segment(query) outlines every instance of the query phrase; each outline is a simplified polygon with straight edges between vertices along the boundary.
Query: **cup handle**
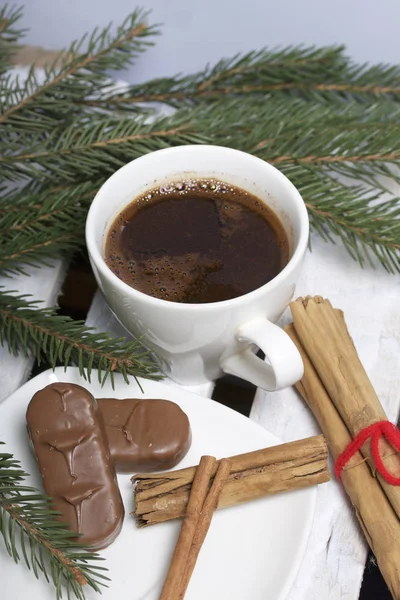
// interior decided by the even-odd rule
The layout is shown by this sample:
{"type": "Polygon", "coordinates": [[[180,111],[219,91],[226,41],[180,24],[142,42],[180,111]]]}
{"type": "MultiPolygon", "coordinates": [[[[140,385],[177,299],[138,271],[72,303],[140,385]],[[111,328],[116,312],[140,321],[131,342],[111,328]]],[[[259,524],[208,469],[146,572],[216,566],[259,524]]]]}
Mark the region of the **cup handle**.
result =
{"type": "Polygon", "coordinates": [[[236,330],[236,338],[238,342],[246,342],[257,345],[264,353],[268,362],[264,362],[253,353],[252,349],[248,346],[243,350],[235,354],[221,357],[220,366],[224,372],[237,376],[250,382],[256,386],[268,391],[274,391],[294,384],[302,378],[304,371],[304,366],[300,354],[291,339],[281,328],[264,318],[258,318],[244,323],[236,330]]]}

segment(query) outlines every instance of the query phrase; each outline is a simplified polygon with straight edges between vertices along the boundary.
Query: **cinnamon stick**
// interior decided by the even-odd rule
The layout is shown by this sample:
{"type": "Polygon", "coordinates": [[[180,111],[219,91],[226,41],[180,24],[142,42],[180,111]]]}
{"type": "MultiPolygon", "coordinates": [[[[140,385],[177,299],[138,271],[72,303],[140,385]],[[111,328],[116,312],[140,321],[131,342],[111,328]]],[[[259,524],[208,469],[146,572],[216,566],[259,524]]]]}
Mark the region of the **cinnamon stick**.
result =
{"type": "MultiPolygon", "coordinates": [[[[380,570],[395,600],[400,600],[400,522],[382,488],[376,478],[372,474],[359,451],[350,460],[342,473],[342,482],[354,508],[356,516],[365,535],[367,541],[376,558],[380,570]]],[[[327,441],[334,460],[336,460],[346,446],[350,443],[352,438],[338,411],[334,405],[297,335],[293,325],[284,328],[298,348],[302,357],[304,365],[304,376],[296,387],[314,415],[327,441]]]]}
{"type": "Polygon", "coordinates": [[[231,470],[231,461],[228,459],[222,459],[219,463],[217,472],[209,492],[206,497],[197,525],[188,557],[184,576],[182,579],[182,585],[181,590],[178,596],[178,600],[183,600],[200,552],[202,546],[210,527],[213,515],[218,505],[219,499],[231,470]]]}
{"type": "Polygon", "coordinates": [[[210,456],[203,456],[196,471],[187,507],[186,515],[183,521],[180,533],[169,568],[159,600],[177,600],[182,584],[182,578],[186,568],[188,554],[191,547],[194,535],[204,501],[208,491],[212,474],[215,467],[216,459],[210,456]]]}
{"type": "MultiPolygon", "coordinates": [[[[330,479],[327,460],[328,454],[326,440],[320,435],[231,457],[231,472],[219,499],[218,508],[230,506],[280,492],[297,489],[326,482],[330,479]]],[[[138,474],[131,479],[136,484],[134,513],[138,526],[145,526],[183,517],[186,513],[190,491],[196,470],[196,466],[157,474],[138,474]]],[[[217,462],[212,473],[213,478],[217,470],[217,462]]]]}
{"type": "MultiPolygon", "coordinates": [[[[346,326],[342,311],[334,310],[329,300],[318,297],[300,298],[290,304],[296,333],[332,400],[353,438],[364,428],[378,421],[387,420],[386,414],[364,369],[346,326]]],[[[385,439],[381,439],[380,444],[381,457],[385,457],[385,465],[394,476],[400,477],[400,457],[385,439]]],[[[379,481],[396,513],[400,519],[400,488],[387,483],[384,478],[377,474],[379,481]]],[[[370,468],[375,475],[375,467],[372,456],[370,443],[366,443],[362,448],[362,453],[368,460],[370,468]]]]}

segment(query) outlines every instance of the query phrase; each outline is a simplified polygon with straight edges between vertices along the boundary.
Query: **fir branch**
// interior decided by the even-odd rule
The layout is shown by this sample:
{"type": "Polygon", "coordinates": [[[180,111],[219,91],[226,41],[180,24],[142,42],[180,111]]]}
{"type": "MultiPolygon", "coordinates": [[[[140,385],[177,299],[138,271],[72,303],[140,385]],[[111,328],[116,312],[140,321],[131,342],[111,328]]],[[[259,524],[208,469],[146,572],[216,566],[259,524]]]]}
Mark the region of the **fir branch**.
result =
{"type": "Polygon", "coordinates": [[[20,553],[29,569],[32,569],[37,578],[41,574],[48,582],[52,581],[56,589],[56,598],[61,599],[64,585],[68,598],[72,592],[79,600],[84,600],[83,586],[88,586],[98,592],[107,579],[103,573],[106,569],[94,563],[102,560],[99,555],[75,541],[76,535],[55,518],[59,515],[51,508],[51,499],[44,495],[36,488],[26,485],[26,478],[30,476],[22,470],[19,462],[10,454],[2,452],[0,456],[0,529],[6,549],[15,562],[19,562],[21,558],[20,553]],[[29,553],[25,547],[29,542],[29,553]]]}
{"type": "Polygon", "coordinates": [[[354,102],[343,104],[313,104],[301,99],[292,100],[287,98],[270,100],[269,104],[249,99],[242,100],[221,101],[215,105],[224,105],[228,116],[226,120],[220,120],[217,127],[213,127],[213,141],[218,144],[231,146],[251,153],[279,167],[292,163],[307,166],[318,174],[321,170],[327,173],[345,175],[365,182],[377,189],[386,190],[381,176],[399,180],[398,172],[389,165],[398,167],[400,163],[400,104],[389,102],[381,102],[364,106],[354,102]]]}
{"type": "Polygon", "coordinates": [[[392,151],[387,153],[378,152],[374,153],[364,153],[344,155],[338,154],[329,154],[320,156],[316,155],[307,155],[298,157],[291,155],[286,155],[270,158],[269,161],[273,164],[289,163],[304,164],[325,164],[332,165],[336,163],[376,162],[379,161],[384,162],[397,161],[400,157],[400,151],[392,151]]]}
{"type": "MultiPolygon", "coordinates": [[[[12,273],[19,273],[26,274],[23,265],[37,266],[42,265],[50,265],[53,258],[71,255],[77,249],[84,246],[84,220],[74,226],[70,221],[70,226],[65,229],[59,226],[60,230],[64,229],[61,234],[53,232],[50,228],[38,232],[18,233],[17,235],[0,246],[0,273],[4,275],[8,275],[12,273]]],[[[82,210],[82,218],[85,219],[85,214],[82,210]]]]}
{"type": "Polygon", "coordinates": [[[273,50],[266,49],[241,55],[237,55],[230,59],[223,59],[214,66],[189,76],[177,76],[170,78],[159,78],[142,84],[131,86],[124,92],[119,94],[105,92],[102,97],[84,101],[84,105],[94,107],[127,109],[133,105],[147,103],[163,103],[178,107],[207,99],[259,93],[268,93],[279,85],[290,85],[294,82],[302,83],[307,81],[319,84],[323,81],[330,82],[332,77],[339,77],[348,62],[341,47],[313,48],[305,48],[300,46],[273,50]]]}
{"type": "Polygon", "coordinates": [[[88,106],[110,109],[129,110],[139,104],[152,103],[160,103],[170,105],[177,108],[187,104],[192,105],[199,102],[238,97],[259,97],[267,100],[274,97],[302,98],[313,103],[356,101],[363,104],[377,101],[378,99],[399,101],[400,95],[400,67],[391,65],[380,64],[371,66],[354,64],[344,55],[343,47],[311,48],[292,47],[274,51],[264,50],[236,56],[232,59],[223,59],[212,68],[208,67],[203,71],[184,77],[160,78],[138,85],[130,86],[125,92],[118,94],[105,92],[101,98],[83,101],[88,106]]]}
{"type": "MultiPolygon", "coordinates": [[[[350,175],[373,185],[375,189],[384,189],[385,184],[379,179],[383,175],[390,175],[389,160],[395,165],[399,164],[399,123],[400,108],[395,104],[378,103],[367,108],[353,102],[343,105],[314,105],[302,100],[271,101],[268,105],[250,99],[225,101],[178,111],[171,117],[159,119],[148,125],[143,118],[136,120],[127,118],[116,121],[102,118],[90,128],[86,125],[70,128],[53,146],[54,153],[50,152],[40,160],[38,155],[26,159],[34,160],[33,169],[39,162],[42,178],[46,167],[58,172],[58,179],[74,180],[92,175],[99,184],[106,174],[135,156],[150,150],[186,141],[182,137],[184,130],[192,143],[208,139],[201,137],[202,132],[209,132],[208,141],[249,151],[291,173],[290,166],[300,167],[301,181],[293,180],[302,192],[305,175],[309,211],[315,223],[320,223],[320,214],[317,209],[321,197],[330,203],[320,210],[331,215],[324,220],[337,230],[342,227],[348,250],[353,248],[359,244],[363,253],[368,242],[375,247],[384,266],[392,270],[398,252],[396,238],[386,239],[384,232],[369,211],[369,202],[365,201],[357,214],[358,219],[368,215],[369,229],[358,228],[352,220],[339,218],[334,191],[343,201],[340,210],[352,207],[360,191],[339,185],[332,177],[336,173],[350,175]],[[381,147],[392,149],[387,153],[378,152],[381,147]],[[370,235],[375,226],[376,236],[370,235]]],[[[53,223],[53,227],[40,227],[48,209],[58,206],[50,201],[42,206],[43,196],[34,195],[38,222],[32,228],[27,224],[28,212],[17,211],[3,217],[8,225],[16,226],[21,235],[7,245],[7,236],[0,250],[0,270],[17,270],[23,261],[32,265],[80,247],[84,244],[83,227],[77,229],[73,211],[66,210],[64,219],[53,223]]],[[[74,194],[78,193],[72,183],[65,190],[59,185],[59,194],[65,194],[70,207],[75,205],[74,194]]],[[[79,222],[84,223],[87,206],[79,193],[79,222]]],[[[390,219],[398,220],[397,213],[392,213],[390,219]]],[[[95,191],[89,184],[90,199],[95,191]]]]}
{"type": "Polygon", "coordinates": [[[130,160],[147,152],[169,146],[193,143],[200,143],[206,140],[205,136],[197,133],[196,128],[192,121],[195,115],[183,111],[168,118],[159,118],[148,124],[143,117],[137,119],[127,118],[123,119],[95,117],[89,121],[77,122],[61,132],[57,130],[44,142],[37,138],[33,143],[32,148],[21,154],[14,154],[8,150],[0,158],[0,163],[4,177],[13,180],[20,177],[34,177],[38,180],[54,179],[56,175],[58,180],[76,181],[77,177],[91,178],[99,172],[106,173],[112,172],[130,160]]]}
{"type": "MultiPolygon", "coordinates": [[[[240,148],[264,157],[272,162],[341,163],[374,161],[378,168],[379,143],[393,148],[399,142],[395,127],[400,111],[396,104],[372,105],[367,109],[353,102],[345,106],[319,105],[310,106],[307,101],[286,99],[282,100],[273,100],[266,104],[252,99],[244,100],[221,100],[211,105],[201,104],[195,109],[181,109],[168,118],[156,119],[151,124],[143,117],[135,119],[128,118],[122,119],[95,117],[61,131],[56,130],[44,144],[39,138],[24,154],[14,153],[11,145],[0,158],[4,177],[33,176],[40,178],[54,177],[54,172],[66,179],[92,175],[101,163],[103,169],[112,170],[135,157],[158,148],[185,143],[213,142],[240,148]],[[321,155],[321,148],[327,151],[331,150],[332,155],[321,155]]],[[[384,155],[380,163],[397,160],[399,154],[394,150],[384,155]]],[[[339,164],[341,171],[348,166],[339,164]]]]}
{"type": "Polygon", "coordinates": [[[207,67],[198,77],[201,82],[198,86],[199,91],[213,88],[222,81],[237,79],[241,81],[248,76],[252,77],[254,73],[258,73],[259,77],[293,77],[300,81],[304,79],[305,74],[311,76],[316,72],[320,73],[320,68],[324,68],[326,78],[340,72],[347,61],[343,57],[343,46],[320,48],[299,46],[272,50],[264,49],[257,52],[253,51],[244,55],[238,54],[232,58],[220,60],[213,68],[207,67]]]}
{"type": "Polygon", "coordinates": [[[122,70],[132,63],[134,57],[149,45],[147,38],[157,32],[156,28],[148,26],[144,22],[148,14],[138,10],[129,16],[117,30],[116,34],[111,36],[111,25],[98,33],[97,28],[88,39],[86,50],[81,50],[86,41],[86,35],[79,41],[73,42],[68,50],[61,52],[50,68],[46,69],[45,81],[39,86],[34,69],[32,69],[23,87],[10,90],[8,85],[0,91],[3,101],[3,107],[0,117],[0,126],[25,133],[45,130],[82,112],[77,103],[111,86],[110,85],[106,70],[122,70]],[[56,65],[61,61],[61,66],[56,65]]]}
{"type": "Polygon", "coordinates": [[[18,48],[18,43],[24,32],[24,30],[15,28],[15,26],[21,16],[22,12],[21,8],[10,7],[9,5],[5,5],[0,10],[0,75],[3,75],[5,71],[9,68],[12,63],[13,58],[18,48]]]}
{"type": "Polygon", "coordinates": [[[57,315],[55,308],[38,308],[38,302],[31,300],[29,296],[18,296],[0,289],[0,345],[7,345],[9,351],[15,355],[32,353],[39,362],[45,359],[54,367],[60,364],[66,367],[70,364],[78,365],[81,376],[90,380],[92,369],[97,367],[99,381],[103,384],[109,376],[113,385],[115,372],[121,373],[128,384],[128,376],[158,379],[158,368],[147,351],[143,350],[139,339],[128,343],[124,338],[114,339],[105,333],[96,333],[82,322],[73,320],[68,317],[57,315]]]}
{"type": "Polygon", "coordinates": [[[47,188],[36,194],[29,194],[29,190],[25,188],[8,195],[8,202],[13,201],[20,207],[19,211],[6,211],[0,214],[0,273],[7,275],[14,272],[24,273],[23,265],[34,265],[47,264],[56,257],[68,255],[74,250],[84,245],[84,227],[89,204],[95,193],[95,187],[91,182],[73,186],[64,190],[54,191],[47,188]],[[33,213],[30,198],[37,207],[33,213]]]}
{"type": "Polygon", "coordinates": [[[94,183],[90,182],[66,186],[44,186],[38,189],[36,181],[33,186],[28,185],[17,191],[10,191],[0,203],[0,274],[25,273],[24,265],[37,266],[41,264],[50,265],[54,258],[68,256],[85,245],[84,230],[88,207],[106,176],[94,183]]]}
{"type": "Polygon", "coordinates": [[[56,225],[59,219],[63,220],[70,215],[70,209],[65,207],[51,208],[42,214],[38,213],[32,219],[32,211],[28,209],[28,210],[7,214],[2,218],[0,217],[0,223],[3,221],[9,222],[13,220],[15,222],[8,226],[0,227],[0,233],[3,237],[3,239],[13,237],[15,232],[24,230],[35,232],[37,226],[40,227],[44,224],[51,224],[53,221],[56,225]]]}
{"type": "Polygon", "coordinates": [[[100,178],[98,183],[86,182],[80,184],[63,187],[45,186],[38,189],[29,185],[17,191],[12,191],[5,195],[0,204],[0,233],[2,240],[0,244],[0,260],[3,253],[2,248],[8,238],[14,238],[16,232],[33,233],[42,232],[50,229],[56,238],[59,234],[61,225],[63,234],[67,223],[71,223],[71,231],[75,230],[79,222],[85,220],[87,209],[102,181],[100,178]]]}
{"type": "Polygon", "coordinates": [[[315,231],[325,240],[334,243],[339,239],[352,257],[362,265],[367,261],[373,265],[376,258],[389,273],[400,272],[400,198],[394,198],[384,202],[380,202],[380,195],[367,190],[363,186],[356,187],[346,186],[321,173],[317,175],[299,165],[282,165],[282,169],[299,190],[306,204],[310,217],[311,228],[315,231]]]}

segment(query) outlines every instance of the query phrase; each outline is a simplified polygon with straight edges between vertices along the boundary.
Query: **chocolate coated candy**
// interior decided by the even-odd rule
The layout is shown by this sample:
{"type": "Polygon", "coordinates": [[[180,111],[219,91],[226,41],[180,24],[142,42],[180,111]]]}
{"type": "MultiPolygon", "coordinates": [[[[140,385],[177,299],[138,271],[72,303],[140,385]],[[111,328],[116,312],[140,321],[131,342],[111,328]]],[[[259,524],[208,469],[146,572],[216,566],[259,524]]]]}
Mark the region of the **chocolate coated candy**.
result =
{"type": "Polygon", "coordinates": [[[168,400],[152,399],[147,400],[127,399],[121,400],[108,398],[98,399],[99,407],[102,413],[109,442],[110,449],[117,471],[124,472],[163,470],[170,469],[179,463],[189,450],[191,443],[191,432],[188,418],[178,405],[168,400]]]}
{"type": "Polygon", "coordinates": [[[26,416],[28,432],[36,454],[45,492],[54,499],[54,508],[62,514],[60,519],[68,524],[72,530],[80,533],[79,541],[96,549],[104,548],[114,541],[121,529],[124,516],[124,509],[117,482],[114,467],[111,459],[102,418],[96,401],[90,393],[81,386],[67,383],[54,383],[37,392],[33,397],[28,407],[26,416]]]}

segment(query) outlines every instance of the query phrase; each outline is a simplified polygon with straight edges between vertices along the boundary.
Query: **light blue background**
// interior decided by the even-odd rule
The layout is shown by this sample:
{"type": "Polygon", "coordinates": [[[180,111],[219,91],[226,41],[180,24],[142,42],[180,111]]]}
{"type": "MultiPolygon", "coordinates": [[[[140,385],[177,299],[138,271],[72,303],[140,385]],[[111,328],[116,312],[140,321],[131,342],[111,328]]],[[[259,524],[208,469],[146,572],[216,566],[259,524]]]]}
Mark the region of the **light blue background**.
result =
{"type": "Polygon", "coordinates": [[[110,22],[120,23],[137,5],[152,10],[151,20],[155,23],[163,23],[163,34],[158,38],[156,47],[148,51],[129,72],[126,78],[131,81],[142,81],[153,77],[170,75],[180,72],[189,72],[200,69],[207,63],[244,51],[269,46],[296,44],[323,45],[345,43],[349,54],[358,61],[400,63],[400,0],[156,0],[145,0],[136,4],[135,0],[25,0],[24,26],[31,28],[26,38],[27,43],[59,50],[97,25],[104,26],[110,22]]]}

